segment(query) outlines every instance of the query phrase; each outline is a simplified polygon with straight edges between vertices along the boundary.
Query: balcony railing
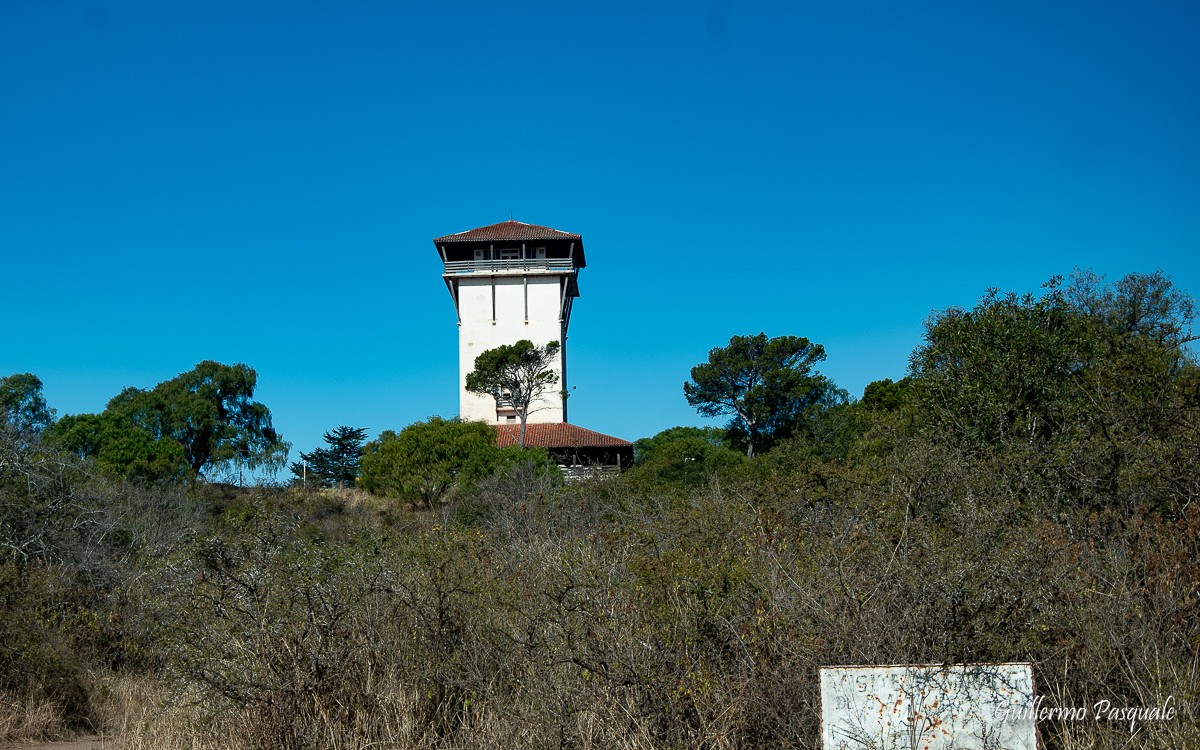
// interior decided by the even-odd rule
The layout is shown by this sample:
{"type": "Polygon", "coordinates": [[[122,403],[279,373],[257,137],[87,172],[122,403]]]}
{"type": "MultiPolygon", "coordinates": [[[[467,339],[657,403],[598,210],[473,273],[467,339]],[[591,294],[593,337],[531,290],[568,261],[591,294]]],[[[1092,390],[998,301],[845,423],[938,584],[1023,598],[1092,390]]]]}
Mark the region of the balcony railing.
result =
{"type": "Polygon", "coordinates": [[[481,272],[490,273],[543,271],[548,272],[568,272],[574,270],[574,260],[567,258],[546,258],[540,259],[471,260],[465,261],[445,261],[444,266],[444,274],[461,274],[481,272]]]}
{"type": "Polygon", "coordinates": [[[567,481],[581,481],[593,478],[612,478],[620,475],[621,471],[619,467],[608,465],[570,466],[560,465],[559,467],[564,476],[567,481]]]}

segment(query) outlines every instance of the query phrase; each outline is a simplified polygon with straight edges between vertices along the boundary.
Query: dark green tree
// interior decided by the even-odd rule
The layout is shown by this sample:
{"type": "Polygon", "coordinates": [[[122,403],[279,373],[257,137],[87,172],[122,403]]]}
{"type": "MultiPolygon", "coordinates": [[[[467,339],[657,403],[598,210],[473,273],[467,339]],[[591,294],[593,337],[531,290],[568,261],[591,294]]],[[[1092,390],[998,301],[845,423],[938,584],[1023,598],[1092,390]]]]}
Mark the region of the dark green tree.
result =
{"type": "Polygon", "coordinates": [[[1161,508],[1165,502],[1174,513],[1193,480],[1175,472],[1192,464],[1175,460],[1195,450],[1196,424],[1200,421],[1199,370],[1188,350],[1196,305],[1162,274],[1130,274],[1112,285],[1085,271],[1067,283],[1052,278],[1037,295],[990,292],[971,310],[951,309],[932,317],[928,324],[924,343],[911,358],[915,422],[925,437],[1014,469],[1024,495],[1056,505],[1079,505],[1099,509],[1140,502],[1161,508]]]}
{"type": "Polygon", "coordinates": [[[680,426],[667,429],[653,436],[635,441],[634,447],[637,470],[643,476],[651,475],[661,480],[687,486],[701,484],[716,472],[743,463],[746,459],[741,453],[728,447],[723,430],[711,427],[705,428],[680,426]]]}
{"type": "Polygon", "coordinates": [[[300,452],[301,462],[292,462],[291,472],[298,478],[310,477],[309,481],[328,486],[353,486],[360,472],[360,461],[367,432],[367,428],[354,428],[343,425],[323,434],[323,439],[328,447],[318,448],[309,453],[300,452]]]}
{"type": "Polygon", "coordinates": [[[764,333],[751,336],[733,336],[728,346],[711,349],[707,362],[691,369],[691,381],[683,383],[684,392],[689,404],[705,417],[733,416],[728,428],[731,439],[744,446],[747,457],[752,457],[778,440],[792,435],[815,410],[845,401],[845,396],[828,379],[813,370],[814,365],[826,358],[823,347],[802,337],[784,336],[769,339],[764,333]]]}
{"type": "Polygon", "coordinates": [[[729,447],[725,429],[710,427],[676,426],[661,431],[653,436],[639,439],[634,442],[634,454],[635,464],[639,465],[652,461],[661,450],[679,440],[699,441],[714,447],[729,447]]]}
{"type": "Polygon", "coordinates": [[[168,438],[182,446],[187,464],[195,475],[202,475],[206,470],[234,466],[241,468],[277,470],[285,465],[289,446],[273,428],[269,408],[253,399],[257,376],[252,368],[243,364],[226,365],[213,361],[203,361],[191,370],[162,383],[148,391],[129,387],[110,401],[105,413],[127,420],[146,431],[155,439],[168,438]]]}
{"type": "Polygon", "coordinates": [[[115,414],[104,413],[100,415],[92,414],[69,415],[61,419],[47,431],[49,442],[55,447],[94,461],[97,469],[107,476],[118,479],[151,481],[186,478],[190,473],[182,445],[169,438],[156,438],[147,431],[115,414]]]}
{"type": "Polygon", "coordinates": [[[1041,295],[1002,293],[993,289],[971,310],[952,308],[933,316],[926,324],[925,343],[912,354],[910,365],[924,420],[943,435],[959,439],[967,445],[979,447],[1014,438],[1035,445],[1054,434],[1071,421],[1082,404],[1073,396],[1086,368],[1096,355],[1096,339],[1088,333],[1087,319],[1069,304],[1057,280],[1050,282],[1041,295]]]}
{"type": "Polygon", "coordinates": [[[22,373],[0,378],[0,428],[7,428],[23,434],[39,433],[55,421],[55,411],[48,407],[42,392],[43,385],[40,379],[31,373],[22,373]]]}
{"type": "Polygon", "coordinates": [[[1150,274],[1131,273],[1112,284],[1105,283],[1104,277],[1088,270],[1078,270],[1073,274],[1065,292],[1067,299],[1074,309],[1101,324],[1112,334],[1123,336],[1137,336],[1153,342],[1175,357],[1179,366],[1187,357],[1186,346],[1196,340],[1193,330],[1197,309],[1195,300],[1174,285],[1170,278],[1160,270],[1150,274]]]}
{"type": "Polygon", "coordinates": [[[424,507],[435,507],[456,484],[469,483],[488,474],[497,454],[495,431],[485,423],[443,419],[435,416],[407,427],[398,433],[388,430],[364,446],[360,474],[362,487],[374,494],[403,498],[424,507]]]}
{"type": "Polygon", "coordinates": [[[1046,283],[1040,294],[1017,295],[990,290],[971,311],[954,308],[935,315],[927,323],[925,343],[912,354],[910,366],[924,419],[973,446],[1015,439],[1036,445],[1086,425],[1111,433],[1115,429],[1170,431],[1187,395],[1179,390],[1196,369],[1188,349],[1196,305],[1162,274],[1130,274],[1111,285],[1091,272],[1077,272],[1066,286],[1057,276],[1046,283]]]}
{"type": "Polygon", "coordinates": [[[493,396],[498,406],[510,404],[516,412],[520,423],[519,444],[524,448],[527,419],[532,404],[559,380],[552,368],[553,361],[559,356],[560,344],[554,340],[542,347],[538,347],[528,340],[521,340],[512,345],[506,345],[482,352],[476,359],[474,369],[466,378],[466,387],[470,392],[493,396]]]}
{"type": "Polygon", "coordinates": [[[913,380],[909,376],[897,381],[893,381],[889,378],[871,382],[865,388],[860,403],[864,408],[891,412],[902,408],[911,403],[913,380]]]}

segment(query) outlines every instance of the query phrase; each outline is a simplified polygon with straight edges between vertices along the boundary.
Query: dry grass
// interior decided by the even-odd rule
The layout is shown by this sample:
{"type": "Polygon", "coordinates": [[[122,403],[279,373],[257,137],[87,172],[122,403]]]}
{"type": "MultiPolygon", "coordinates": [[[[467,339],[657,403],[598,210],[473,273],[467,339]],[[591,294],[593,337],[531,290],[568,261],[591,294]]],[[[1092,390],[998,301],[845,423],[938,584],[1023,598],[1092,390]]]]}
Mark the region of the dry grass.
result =
{"type": "Polygon", "coordinates": [[[56,739],[61,737],[65,720],[61,706],[49,699],[39,696],[40,691],[31,691],[20,695],[10,692],[0,692],[0,742],[17,742],[56,739]]]}
{"type": "MultiPolygon", "coordinates": [[[[200,693],[176,693],[160,680],[143,676],[109,676],[99,681],[98,695],[102,696],[98,710],[105,723],[104,736],[114,738],[121,750],[245,750],[250,747],[283,747],[264,734],[261,719],[249,711],[218,709],[200,693]]],[[[559,742],[519,716],[477,705],[465,711],[460,723],[449,734],[435,735],[420,720],[420,696],[413,690],[397,684],[380,684],[377,710],[349,725],[330,719],[319,731],[319,736],[307,738],[306,745],[331,750],[414,750],[486,748],[508,749],[557,747],[559,742]]],[[[637,709],[629,700],[615,699],[575,713],[575,747],[581,750],[655,750],[662,745],[654,740],[649,728],[633,719],[637,709]]],[[[718,748],[734,747],[733,743],[715,737],[703,747],[718,748]]]]}

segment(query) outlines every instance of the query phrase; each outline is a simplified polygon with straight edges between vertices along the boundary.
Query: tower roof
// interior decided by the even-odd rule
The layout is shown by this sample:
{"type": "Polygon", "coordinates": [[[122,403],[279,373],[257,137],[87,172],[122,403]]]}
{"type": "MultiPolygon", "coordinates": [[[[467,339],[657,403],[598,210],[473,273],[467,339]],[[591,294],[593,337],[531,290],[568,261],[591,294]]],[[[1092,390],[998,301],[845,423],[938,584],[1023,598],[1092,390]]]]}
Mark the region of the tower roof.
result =
{"type": "Polygon", "coordinates": [[[438,237],[433,240],[436,246],[444,250],[443,256],[445,260],[447,252],[453,255],[456,247],[461,252],[467,252],[473,247],[487,247],[496,243],[545,243],[547,248],[556,247],[559,254],[553,257],[573,258],[575,268],[582,270],[586,265],[581,235],[538,225],[510,220],[457,233],[438,237]]]}
{"type": "Polygon", "coordinates": [[[560,240],[581,242],[581,235],[537,225],[509,220],[494,224],[436,238],[433,241],[438,244],[464,242],[560,240]]]}

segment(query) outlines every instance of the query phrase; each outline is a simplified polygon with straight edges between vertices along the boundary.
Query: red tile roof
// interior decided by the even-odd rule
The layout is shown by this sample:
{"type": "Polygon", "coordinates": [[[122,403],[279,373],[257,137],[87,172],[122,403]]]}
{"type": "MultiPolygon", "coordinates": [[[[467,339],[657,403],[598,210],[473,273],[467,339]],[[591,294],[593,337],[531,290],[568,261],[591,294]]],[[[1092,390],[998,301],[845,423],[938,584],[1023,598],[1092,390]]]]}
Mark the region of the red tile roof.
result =
{"type": "MultiPolygon", "coordinates": [[[[532,423],[526,425],[526,447],[560,448],[571,447],[621,447],[632,446],[631,442],[567,423],[532,423]]],[[[493,425],[497,433],[497,446],[505,447],[519,444],[520,424],[493,425]]]]}
{"type": "Polygon", "coordinates": [[[495,224],[435,238],[434,243],[517,240],[568,240],[581,241],[581,235],[566,232],[546,227],[509,220],[495,224]]]}

